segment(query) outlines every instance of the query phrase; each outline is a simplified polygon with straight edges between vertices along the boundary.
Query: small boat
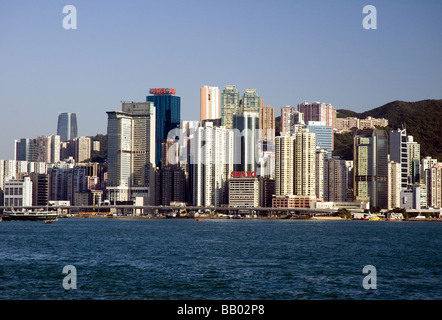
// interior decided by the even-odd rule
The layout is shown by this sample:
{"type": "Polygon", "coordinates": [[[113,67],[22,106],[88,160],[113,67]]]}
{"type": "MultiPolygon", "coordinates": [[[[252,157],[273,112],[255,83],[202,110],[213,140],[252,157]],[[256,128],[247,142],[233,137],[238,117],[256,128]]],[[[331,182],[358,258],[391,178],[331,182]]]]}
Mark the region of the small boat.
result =
{"type": "Polygon", "coordinates": [[[56,221],[58,220],[56,219],[52,220],[44,220],[44,223],[47,224],[51,224],[55,222],[56,221]]]}
{"type": "Polygon", "coordinates": [[[387,219],[385,220],[390,221],[402,221],[404,218],[402,213],[396,213],[392,212],[394,213],[388,213],[387,215],[387,219]]]}
{"type": "Polygon", "coordinates": [[[381,220],[379,216],[374,215],[372,216],[367,220],[372,221],[380,221],[381,220]]]}

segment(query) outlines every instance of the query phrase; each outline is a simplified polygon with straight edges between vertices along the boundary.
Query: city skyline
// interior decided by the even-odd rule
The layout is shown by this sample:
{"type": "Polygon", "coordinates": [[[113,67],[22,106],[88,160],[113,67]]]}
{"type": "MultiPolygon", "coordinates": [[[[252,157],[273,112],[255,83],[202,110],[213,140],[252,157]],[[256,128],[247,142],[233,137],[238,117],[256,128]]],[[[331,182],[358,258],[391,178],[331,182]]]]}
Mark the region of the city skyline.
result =
{"type": "Polygon", "coordinates": [[[330,3],[249,1],[216,3],[201,6],[199,1],[158,3],[135,1],[129,4],[119,1],[104,5],[82,1],[72,1],[78,13],[78,30],[65,30],[62,26],[64,4],[54,1],[37,3],[26,1],[19,3],[1,3],[0,33],[6,50],[1,51],[0,102],[4,114],[0,132],[0,159],[13,159],[14,140],[55,134],[58,114],[68,112],[77,113],[79,136],[90,136],[106,133],[106,111],[119,109],[120,101],[144,101],[150,87],[174,87],[182,100],[181,120],[198,120],[200,112],[200,86],[218,86],[221,92],[226,85],[235,85],[241,97],[246,89],[256,89],[264,104],[275,108],[278,117],[283,106],[295,106],[303,101],[329,103],[337,109],[347,109],[362,112],[395,100],[413,101],[442,98],[438,76],[442,70],[440,33],[442,24],[437,14],[442,8],[442,3],[377,1],[369,3],[377,7],[377,30],[365,30],[362,26],[364,1],[330,3]],[[201,40],[210,36],[214,45],[208,46],[201,40]],[[308,22],[315,17],[315,25],[308,22]]]}

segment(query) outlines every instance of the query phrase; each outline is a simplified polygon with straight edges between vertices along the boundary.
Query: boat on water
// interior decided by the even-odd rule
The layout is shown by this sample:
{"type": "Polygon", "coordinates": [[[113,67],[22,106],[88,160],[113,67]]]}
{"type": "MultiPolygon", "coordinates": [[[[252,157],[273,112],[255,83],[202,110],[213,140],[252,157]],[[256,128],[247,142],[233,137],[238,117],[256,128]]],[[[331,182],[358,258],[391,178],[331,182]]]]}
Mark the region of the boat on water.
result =
{"type": "Polygon", "coordinates": [[[5,221],[53,221],[57,220],[58,216],[58,214],[54,211],[36,211],[26,210],[18,211],[12,210],[10,211],[4,211],[2,215],[2,220],[5,221]]]}
{"type": "Polygon", "coordinates": [[[379,221],[382,220],[380,216],[370,213],[364,215],[363,220],[375,221],[379,221]]]}
{"type": "Polygon", "coordinates": [[[402,213],[397,213],[391,212],[393,213],[388,213],[387,216],[386,220],[389,221],[401,221],[405,218],[404,217],[402,213]]]}

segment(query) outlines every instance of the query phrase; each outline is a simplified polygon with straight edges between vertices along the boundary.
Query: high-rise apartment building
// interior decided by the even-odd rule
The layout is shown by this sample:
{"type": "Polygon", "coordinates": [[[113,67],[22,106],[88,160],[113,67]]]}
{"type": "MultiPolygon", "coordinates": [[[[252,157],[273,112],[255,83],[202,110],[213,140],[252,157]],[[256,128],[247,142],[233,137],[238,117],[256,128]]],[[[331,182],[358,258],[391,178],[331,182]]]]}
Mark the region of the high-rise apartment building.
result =
{"type": "Polygon", "coordinates": [[[295,136],[287,132],[281,132],[281,135],[275,138],[275,195],[277,196],[294,195],[294,162],[295,140],[295,136]]]}
{"type": "Polygon", "coordinates": [[[239,93],[235,86],[230,85],[226,86],[221,95],[221,125],[226,127],[228,129],[233,129],[233,114],[240,112],[240,104],[239,93]]]}
{"type": "Polygon", "coordinates": [[[191,141],[190,163],[192,179],[192,201],[194,206],[217,206],[227,203],[228,189],[227,181],[233,169],[233,132],[223,127],[214,127],[212,122],[206,122],[203,127],[198,127],[194,133],[194,136],[191,141]]]}
{"type": "Polygon", "coordinates": [[[316,166],[315,171],[316,169],[315,175],[316,195],[315,195],[317,199],[319,199],[323,200],[325,196],[325,169],[327,157],[327,150],[316,147],[316,166]]]}
{"type": "Polygon", "coordinates": [[[200,87],[200,121],[207,120],[221,119],[220,106],[220,92],[218,87],[206,86],[200,87]]]}
{"type": "Polygon", "coordinates": [[[86,160],[91,158],[91,138],[82,136],[83,137],[77,137],[72,140],[74,153],[74,158],[76,162],[82,162],[86,160]]]}
{"type": "Polygon", "coordinates": [[[266,106],[261,106],[259,112],[259,125],[260,133],[259,140],[263,142],[264,151],[274,151],[275,130],[276,126],[275,121],[275,109],[268,105],[266,106]]]}
{"type": "Polygon", "coordinates": [[[294,156],[295,172],[294,191],[295,195],[316,197],[316,143],[315,134],[305,129],[300,129],[295,135],[295,151],[294,156]]]}
{"type": "Polygon", "coordinates": [[[75,113],[61,113],[58,118],[57,135],[59,135],[61,139],[61,141],[69,141],[78,136],[77,118],[75,113]]]}
{"type": "Polygon", "coordinates": [[[70,201],[71,205],[75,205],[75,193],[85,192],[87,190],[85,168],[75,166],[73,162],[67,161],[63,161],[48,169],[49,179],[49,200],[54,201],[70,201]]]}
{"type": "Polygon", "coordinates": [[[161,163],[162,155],[161,144],[167,142],[169,132],[180,127],[180,104],[181,100],[179,96],[175,96],[177,90],[168,88],[156,88],[149,91],[151,95],[146,97],[146,101],[153,102],[156,110],[156,131],[155,138],[156,142],[155,153],[155,163],[158,167],[161,163]]]}
{"type": "Polygon", "coordinates": [[[33,139],[21,139],[20,141],[16,140],[15,143],[15,159],[19,161],[42,162],[51,163],[55,163],[60,161],[60,136],[56,135],[51,135],[49,136],[40,136],[33,139]]]}
{"type": "Polygon", "coordinates": [[[289,106],[286,106],[281,108],[281,132],[290,132],[291,119],[291,115],[295,112],[294,108],[289,106]]]}
{"type": "Polygon", "coordinates": [[[388,164],[388,209],[399,208],[401,207],[401,169],[401,164],[393,161],[389,161],[388,164]]]}
{"type": "Polygon", "coordinates": [[[407,138],[406,129],[398,129],[390,131],[389,148],[390,160],[400,164],[401,166],[401,172],[400,174],[401,180],[400,184],[402,188],[406,188],[408,184],[408,159],[407,138]]]}
{"type": "Polygon", "coordinates": [[[156,198],[155,205],[163,205],[170,206],[172,202],[185,202],[186,180],[185,171],[177,164],[170,164],[164,166],[156,171],[156,179],[155,194],[156,198]]]}
{"type": "Polygon", "coordinates": [[[414,140],[413,136],[408,135],[407,138],[407,170],[408,182],[409,184],[413,184],[417,182],[419,182],[419,178],[420,152],[420,144],[415,141],[414,140]],[[417,164],[417,169],[416,166],[416,162],[417,164]]]}
{"type": "Polygon", "coordinates": [[[385,130],[375,129],[358,130],[354,138],[354,195],[356,201],[369,201],[372,207],[388,208],[388,137],[385,130]]]}
{"type": "Polygon", "coordinates": [[[242,113],[247,112],[259,113],[260,103],[261,105],[261,100],[255,89],[246,89],[244,93],[240,102],[240,110],[242,113]]]}
{"type": "Polygon", "coordinates": [[[413,140],[413,136],[407,135],[406,129],[398,129],[390,131],[389,151],[390,155],[390,160],[401,164],[401,187],[405,189],[409,185],[419,182],[420,170],[419,166],[420,162],[420,144],[413,140]],[[417,163],[417,169],[416,166],[416,161],[417,163]]]}
{"type": "Polygon", "coordinates": [[[304,125],[305,123],[304,118],[304,114],[300,112],[295,110],[293,107],[287,106],[282,108],[281,109],[281,132],[288,132],[295,133],[295,130],[294,125],[304,125]]]}
{"type": "Polygon", "coordinates": [[[353,161],[343,160],[338,157],[332,157],[326,159],[325,164],[324,175],[325,173],[324,182],[324,201],[339,202],[348,202],[353,200],[353,176],[352,178],[353,170],[353,161]]]}
{"type": "Polygon", "coordinates": [[[432,166],[429,170],[429,191],[427,188],[427,192],[428,202],[429,206],[435,208],[442,208],[442,163],[438,161],[438,163],[432,166]]]}
{"type": "Polygon", "coordinates": [[[32,206],[47,206],[49,202],[49,174],[43,174],[34,172],[30,172],[29,176],[32,182],[33,195],[32,198],[32,206]]]}
{"type": "Polygon", "coordinates": [[[109,195],[108,199],[112,201],[130,201],[137,197],[147,198],[150,203],[155,202],[154,192],[155,170],[155,124],[156,120],[155,107],[152,102],[123,102],[123,111],[117,111],[107,112],[108,116],[108,184],[107,188],[109,195]]]}

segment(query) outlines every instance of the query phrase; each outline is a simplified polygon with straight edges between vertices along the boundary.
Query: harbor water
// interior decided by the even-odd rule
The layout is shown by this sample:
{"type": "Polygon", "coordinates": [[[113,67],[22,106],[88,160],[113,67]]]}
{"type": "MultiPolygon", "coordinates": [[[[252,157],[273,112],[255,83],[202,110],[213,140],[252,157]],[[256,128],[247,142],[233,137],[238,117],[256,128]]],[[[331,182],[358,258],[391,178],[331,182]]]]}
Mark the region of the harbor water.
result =
{"type": "Polygon", "coordinates": [[[0,299],[39,300],[47,299],[154,300],[256,299],[279,300],[403,299],[416,300],[427,299],[436,300],[442,298],[442,222],[426,222],[271,220],[242,219],[238,220],[150,219],[68,218],[59,220],[52,224],[26,221],[4,221],[0,223],[0,299]],[[67,276],[74,276],[64,271],[65,266],[74,266],[75,272],[75,288],[67,288],[64,284],[67,276]],[[375,275],[375,288],[364,288],[364,278],[375,275]],[[371,274],[363,271],[365,266],[372,266],[371,274]]]}

